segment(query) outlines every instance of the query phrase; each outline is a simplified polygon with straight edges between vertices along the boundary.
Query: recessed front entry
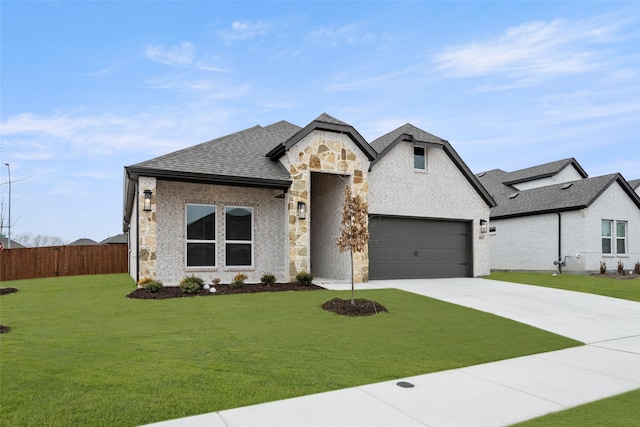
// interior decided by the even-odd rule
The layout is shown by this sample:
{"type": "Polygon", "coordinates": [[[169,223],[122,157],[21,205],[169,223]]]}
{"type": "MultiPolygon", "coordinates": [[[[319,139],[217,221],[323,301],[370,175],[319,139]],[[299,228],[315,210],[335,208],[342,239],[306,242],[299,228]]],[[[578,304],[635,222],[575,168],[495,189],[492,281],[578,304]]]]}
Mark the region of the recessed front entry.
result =
{"type": "Polygon", "coordinates": [[[401,217],[370,216],[369,221],[369,271],[370,279],[395,279],[461,277],[472,276],[472,256],[470,238],[470,222],[460,221],[448,221],[401,217]]]}

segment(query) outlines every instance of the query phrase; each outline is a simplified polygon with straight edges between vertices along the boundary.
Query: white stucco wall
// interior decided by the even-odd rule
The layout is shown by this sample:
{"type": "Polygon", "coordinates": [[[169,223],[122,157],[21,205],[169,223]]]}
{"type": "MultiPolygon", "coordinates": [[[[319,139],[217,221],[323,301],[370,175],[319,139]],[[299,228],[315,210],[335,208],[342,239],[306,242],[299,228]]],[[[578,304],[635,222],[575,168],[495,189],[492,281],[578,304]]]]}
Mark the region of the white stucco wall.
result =
{"type": "Polygon", "coordinates": [[[408,142],[400,142],[374,166],[369,174],[369,214],[407,216],[461,220],[468,220],[473,224],[472,231],[473,253],[474,262],[473,271],[474,276],[486,275],[490,273],[489,258],[489,243],[488,234],[481,234],[479,228],[479,219],[489,220],[490,208],[443,150],[439,148],[426,148],[427,166],[426,172],[414,170],[413,144],[408,142]]]}
{"type": "MultiPolygon", "coordinates": [[[[608,270],[615,271],[619,259],[625,266],[625,270],[632,270],[635,263],[640,261],[640,211],[618,184],[614,183],[587,209],[561,213],[562,235],[561,250],[562,258],[566,260],[566,265],[561,270],[566,273],[580,273],[597,272],[601,261],[606,262],[608,270]],[[604,219],[627,222],[627,254],[602,254],[601,245],[601,221],[604,219]]],[[[490,235],[491,253],[491,268],[495,270],[513,270],[554,271],[558,268],[552,264],[558,258],[558,216],[554,213],[549,214],[498,220],[493,220],[491,226],[496,228],[496,232],[490,235]]]]}
{"type": "Polygon", "coordinates": [[[286,271],[288,242],[286,238],[286,199],[274,197],[283,192],[277,190],[175,182],[158,180],[157,185],[157,278],[166,285],[177,285],[184,276],[193,274],[209,282],[214,278],[220,278],[223,283],[229,283],[235,274],[241,272],[249,276],[247,283],[258,283],[263,273],[274,273],[279,281],[289,280],[286,271]],[[217,259],[215,268],[187,268],[185,259],[186,243],[185,207],[187,203],[213,204],[217,206],[216,217],[217,259]],[[253,208],[254,240],[254,268],[225,267],[224,246],[224,206],[247,206],[253,208]]]}
{"type": "Polygon", "coordinates": [[[521,191],[534,188],[538,188],[551,185],[568,182],[579,180],[583,178],[577,171],[573,166],[568,166],[561,171],[557,174],[553,176],[520,183],[514,185],[512,186],[521,191]]]}

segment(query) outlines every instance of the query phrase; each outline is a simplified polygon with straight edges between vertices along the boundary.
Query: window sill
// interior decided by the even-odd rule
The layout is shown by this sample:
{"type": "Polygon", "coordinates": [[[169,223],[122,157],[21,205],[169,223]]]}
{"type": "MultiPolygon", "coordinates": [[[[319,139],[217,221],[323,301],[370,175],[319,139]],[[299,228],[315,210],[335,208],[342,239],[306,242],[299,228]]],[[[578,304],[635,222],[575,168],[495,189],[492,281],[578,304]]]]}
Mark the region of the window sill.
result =
{"type": "Polygon", "coordinates": [[[218,271],[218,268],[216,267],[186,267],[185,270],[187,272],[214,272],[218,271]]]}
{"type": "Polygon", "coordinates": [[[223,271],[228,271],[232,272],[236,271],[240,272],[245,271],[254,271],[257,269],[253,266],[237,266],[232,267],[225,267],[224,266],[223,271]]]}
{"type": "Polygon", "coordinates": [[[414,168],[414,172],[417,173],[426,174],[429,172],[425,169],[418,169],[414,168]]]}

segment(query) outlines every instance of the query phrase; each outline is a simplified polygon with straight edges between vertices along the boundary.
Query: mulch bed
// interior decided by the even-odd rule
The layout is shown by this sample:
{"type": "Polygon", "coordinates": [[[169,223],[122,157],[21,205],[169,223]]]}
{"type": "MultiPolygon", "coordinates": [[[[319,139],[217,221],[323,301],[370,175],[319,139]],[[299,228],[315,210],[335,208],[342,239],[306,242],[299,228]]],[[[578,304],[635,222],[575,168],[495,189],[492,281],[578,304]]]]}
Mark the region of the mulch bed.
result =
{"type": "Polygon", "coordinates": [[[234,289],[229,284],[220,284],[215,286],[216,292],[212,293],[208,290],[201,289],[197,294],[184,294],[179,287],[164,287],[154,294],[143,289],[137,289],[126,296],[129,298],[148,299],[160,299],[186,297],[201,296],[210,296],[253,293],[270,292],[295,291],[301,291],[324,290],[325,288],[315,285],[300,285],[295,281],[290,283],[279,283],[271,286],[267,286],[263,284],[247,284],[243,287],[234,289]]]}
{"type": "Polygon", "coordinates": [[[354,299],[354,304],[352,304],[350,299],[333,298],[333,299],[326,302],[322,305],[322,309],[336,313],[345,316],[368,316],[377,314],[383,312],[388,312],[387,308],[375,301],[364,299],[354,299]]]}
{"type": "Polygon", "coordinates": [[[626,270],[624,274],[618,273],[610,273],[608,272],[604,274],[596,273],[590,274],[590,276],[598,276],[606,278],[621,280],[631,280],[640,278],[640,274],[634,274],[636,273],[629,274],[626,270]]]}
{"type": "MultiPolygon", "coordinates": [[[[3,295],[18,292],[18,288],[7,287],[9,288],[0,288],[0,295],[3,295]]],[[[10,327],[3,325],[0,324],[0,334],[7,333],[10,331],[10,327]]]]}
{"type": "MultiPolygon", "coordinates": [[[[179,287],[164,287],[154,294],[143,289],[137,289],[127,295],[128,298],[141,299],[160,299],[190,297],[201,296],[213,296],[254,293],[269,292],[296,291],[326,290],[322,287],[317,285],[301,285],[296,282],[289,283],[279,283],[271,286],[267,286],[263,284],[247,284],[243,287],[234,289],[229,284],[220,284],[215,286],[216,292],[212,293],[208,290],[201,289],[197,294],[186,294],[181,291],[179,287]]],[[[351,299],[343,300],[339,298],[335,298],[326,302],[321,306],[324,310],[333,312],[340,315],[354,317],[375,315],[379,313],[388,311],[385,307],[378,303],[370,300],[362,299],[355,299],[355,304],[351,305],[351,299]]]]}

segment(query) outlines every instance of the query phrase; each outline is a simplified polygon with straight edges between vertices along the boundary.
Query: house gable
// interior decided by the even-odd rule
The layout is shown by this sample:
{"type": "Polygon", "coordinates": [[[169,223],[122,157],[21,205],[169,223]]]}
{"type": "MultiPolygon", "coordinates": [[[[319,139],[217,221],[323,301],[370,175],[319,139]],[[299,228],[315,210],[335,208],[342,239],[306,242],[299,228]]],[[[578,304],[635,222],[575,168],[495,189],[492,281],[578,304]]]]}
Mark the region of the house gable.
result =
{"type": "Polygon", "coordinates": [[[443,150],[459,171],[475,190],[489,206],[495,206],[496,203],[477,178],[471,171],[448,141],[442,139],[407,123],[399,128],[382,136],[371,143],[371,146],[375,148],[379,155],[371,164],[370,171],[374,169],[377,163],[387,156],[395,147],[404,142],[416,146],[443,150]]]}

